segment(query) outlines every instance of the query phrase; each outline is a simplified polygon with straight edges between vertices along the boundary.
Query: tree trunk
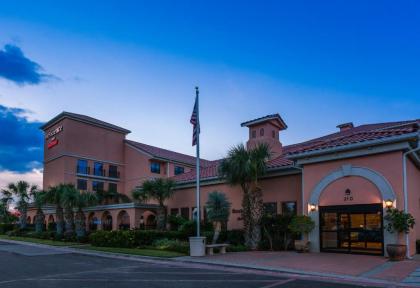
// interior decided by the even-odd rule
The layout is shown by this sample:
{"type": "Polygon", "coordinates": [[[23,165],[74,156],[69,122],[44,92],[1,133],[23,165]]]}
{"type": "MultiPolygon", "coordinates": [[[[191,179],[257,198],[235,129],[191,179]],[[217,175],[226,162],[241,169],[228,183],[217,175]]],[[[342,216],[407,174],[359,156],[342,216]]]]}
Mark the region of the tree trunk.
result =
{"type": "Polygon", "coordinates": [[[65,223],[65,234],[72,234],[74,231],[74,214],[72,209],[70,208],[66,208],[64,213],[65,223]]]}
{"type": "Polygon", "coordinates": [[[21,229],[25,229],[27,226],[27,213],[26,209],[22,209],[24,208],[20,209],[20,211],[19,211],[21,215],[20,214],[19,224],[20,222],[20,227],[21,229]]]}
{"type": "Polygon", "coordinates": [[[86,234],[86,218],[83,211],[79,209],[76,214],[75,221],[75,228],[77,237],[80,238],[84,237],[86,234]]]}
{"type": "Polygon", "coordinates": [[[254,188],[248,193],[244,194],[243,201],[243,215],[245,238],[245,245],[252,250],[257,250],[258,246],[261,239],[261,221],[263,214],[263,207],[262,190],[259,188],[254,188]]]}
{"type": "Polygon", "coordinates": [[[161,230],[166,230],[166,211],[165,207],[159,207],[157,211],[157,215],[156,220],[157,218],[157,229],[163,231],[161,230]]]}
{"type": "Polygon", "coordinates": [[[63,208],[59,206],[57,206],[56,209],[56,232],[57,236],[61,236],[63,235],[64,227],[63,212],[63,208]]]}
{"type": "Polygon", "coordinates": [[[219,237],[221,231],[221,227],[222,223],[220,221],[216,221],[214,224],[214,233],[212,241],[212,244],[216,244],[219,237]]]}
{"type": "Polygon", "coordinates": [[[37,233],[41,233],[44,229],[45,216],[42,210],[43,209],[38,209],[34,220],[35,222],[35,232],[37,233]]]}

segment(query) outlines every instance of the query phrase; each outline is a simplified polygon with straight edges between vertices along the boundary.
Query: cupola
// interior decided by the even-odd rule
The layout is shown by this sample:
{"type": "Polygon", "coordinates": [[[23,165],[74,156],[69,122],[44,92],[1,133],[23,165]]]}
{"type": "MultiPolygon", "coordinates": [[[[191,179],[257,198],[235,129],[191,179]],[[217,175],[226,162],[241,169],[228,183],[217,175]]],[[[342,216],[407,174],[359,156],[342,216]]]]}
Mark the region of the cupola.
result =
{"type": "Polygon", "coordinates": [[[280,116],[279,114],[272,114],[252,120],[245,122],[241,123],[241,127],[249,127],[249,138],[247,142],[247,149],[251,149],[259,143],[267,143],[270,147],[274,157],[276,157],[282,154],[282,145],[279,139],[279,132],[283,130],[287,129],[287,125],[280,116]]]}

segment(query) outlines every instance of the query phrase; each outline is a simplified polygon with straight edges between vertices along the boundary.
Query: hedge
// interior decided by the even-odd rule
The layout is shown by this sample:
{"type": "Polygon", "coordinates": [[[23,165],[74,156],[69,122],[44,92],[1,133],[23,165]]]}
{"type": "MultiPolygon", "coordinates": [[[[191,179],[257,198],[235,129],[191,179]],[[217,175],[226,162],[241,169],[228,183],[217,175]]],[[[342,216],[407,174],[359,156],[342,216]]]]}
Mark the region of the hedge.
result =
{"type": "Polygon", "coordinates": [[[9,224],[1,223],[0,226],[0,234],[4,234],[9,231],[11,231],[15,229],[15,225],[13,224],[9,224]]]}
{"type": "Polygon", "coordinates": [[[161,239],[175,240],[184,241],[188,241],[188,235],[184,233],[176,231],[167,231],[145,230],[127,230],[109,231],[105,231],[101,230],[93,233],[89,235],[89,241],[93,246],[110,247],[130,248],[137,247],[141,247],[153,245],[154,241],[161,239]]]}

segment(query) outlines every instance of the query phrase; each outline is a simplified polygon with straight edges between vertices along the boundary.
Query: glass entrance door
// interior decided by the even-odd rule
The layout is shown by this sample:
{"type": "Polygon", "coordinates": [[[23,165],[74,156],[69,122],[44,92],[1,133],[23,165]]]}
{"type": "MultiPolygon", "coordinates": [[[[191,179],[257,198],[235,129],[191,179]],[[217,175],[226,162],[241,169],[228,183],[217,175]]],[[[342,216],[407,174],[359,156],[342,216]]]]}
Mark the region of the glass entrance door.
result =
{"type": "Polygon", "coordinates": [[[381,204],[368,204],[366,205],[327,206],[320,207],[320,235],[321,251],[334,252],[357,253],[383,255],[383,221],[382,208],[381,204]]]}

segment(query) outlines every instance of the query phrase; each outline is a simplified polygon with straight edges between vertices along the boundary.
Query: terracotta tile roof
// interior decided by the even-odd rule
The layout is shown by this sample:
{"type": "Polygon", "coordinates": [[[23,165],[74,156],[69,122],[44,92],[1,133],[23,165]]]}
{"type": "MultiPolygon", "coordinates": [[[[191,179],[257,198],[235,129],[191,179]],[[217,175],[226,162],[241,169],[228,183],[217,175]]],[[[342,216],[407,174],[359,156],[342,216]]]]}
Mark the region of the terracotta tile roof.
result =
{"type": "Polygon", "coordinates": [[[49,121],[40,127],[40,129],[44,130],[44,131],[59,121],[65,118],[69,118],[74,120],[91,124],[97,126],[117,131],[126,134],[130,133],[131,131],[121,127],[114,125],[110,123],[99,120],[85,115],[74,113],[63,111],[63,112],[59,114],[49,121]]]}
{"type": "MultiPolygon", "coordinates": [[[[195,166],[196,162],[196,157],[188,155],[168,150],[153,146],[129,140],[125,140],[125,142],[145,152],[153,157],[179,162],[195,166]]],[[[204,159],[200,159],[200,166],[207,166],[214,161],[209,161],[204,159]]]]}
{"type": "Polygon", "coordinates": [[[419,131],[420,119],[416,120],[406,121],[361,125],[341,132],[335,133],[297,144],[286,146],[284,148],[284,153],[287,155],[292,155],[304,152],[319,150],[335,147],[375,140],[417,132],[419,131]]]}
{"type": "MultiPolygon", "coordinates": [[[[284,154],[274,159],[270,160],[267,164],[268,168],[271,169],[285,167],[293,164],[293,161],[287,158],[292,155],[303,152],[329,148],[331,147],[342,146],[355,143],[379,139],[411,133],[419,131],[420,119],[415,120],[395,122],[372,124],[368,124],[355,127],[348,130],[335,133],[304,142],[283,147],[284,154]]],[[[200,179],[208,179],[218,177],[218,169],[219,163],[223,160],[217,160],[215,161],[209,161],[208,166],[200,169],[200,179]]],[[[178,182],[187,182],[194,181],[196,176],[196,171],[195,170],[172,177],[178,182]]]]}

